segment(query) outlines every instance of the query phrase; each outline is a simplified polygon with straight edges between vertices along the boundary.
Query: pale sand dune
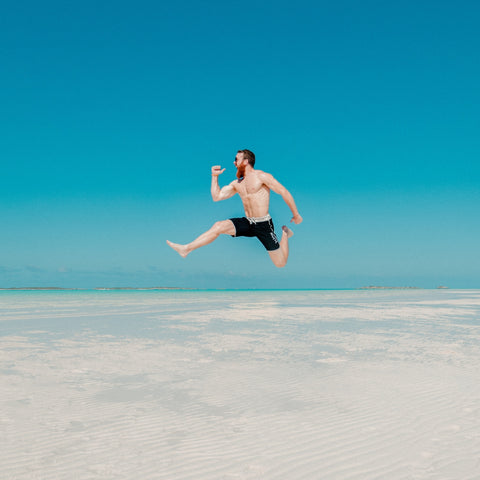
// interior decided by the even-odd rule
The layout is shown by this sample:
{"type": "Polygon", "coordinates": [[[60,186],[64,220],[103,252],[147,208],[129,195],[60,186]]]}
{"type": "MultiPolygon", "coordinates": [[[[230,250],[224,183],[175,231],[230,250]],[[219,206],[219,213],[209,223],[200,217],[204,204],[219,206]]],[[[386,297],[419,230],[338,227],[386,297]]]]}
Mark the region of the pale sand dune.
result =
{"type": "Polygon", "coordinates": [[[405,479],[472,480],[480,478],[480,291],[349,291],[345,292],[226,292],[84,293],[0,294],[0,353],[0,470],[2,479],[328,479],[405,479]]]}

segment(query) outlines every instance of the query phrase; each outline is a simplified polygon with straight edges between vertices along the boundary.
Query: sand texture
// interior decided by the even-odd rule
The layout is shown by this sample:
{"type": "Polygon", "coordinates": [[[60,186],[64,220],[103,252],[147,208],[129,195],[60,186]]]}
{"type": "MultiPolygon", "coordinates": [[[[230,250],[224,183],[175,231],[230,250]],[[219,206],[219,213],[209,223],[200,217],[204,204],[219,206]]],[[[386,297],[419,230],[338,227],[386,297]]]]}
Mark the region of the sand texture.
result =
{"type": "Polygon", "coordinates": [[[116,479],[214,480],[257,479],[299,479],[478,480],[480,476],[480,291],[417,290],[409,291],[187,292],[0,292],[0,470],[2,479],[116,479]]]}

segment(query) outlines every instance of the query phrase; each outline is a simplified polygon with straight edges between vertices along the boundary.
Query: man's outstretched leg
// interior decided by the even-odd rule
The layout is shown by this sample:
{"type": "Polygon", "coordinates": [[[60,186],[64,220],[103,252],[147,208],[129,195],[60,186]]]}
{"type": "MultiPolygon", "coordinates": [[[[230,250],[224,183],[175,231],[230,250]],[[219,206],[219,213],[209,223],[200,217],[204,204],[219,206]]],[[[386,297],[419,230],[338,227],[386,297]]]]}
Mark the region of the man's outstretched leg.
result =
{"type": "Polygon", "coordinates": [[[183,245],[174,243],[167,240],[167,244],[183,257],[186,257],[191,251],[208,244],[212,242],[221,234],[235,235],[235,228],[231,220],[217,221],[210,229],[188,244],[183,245]]]}
{"type": "Polygon", "coordinates": [[[287,262],[289,253],[289,247],[288,242],[289,238],[293,236],[294,232],[286,226],[282,226],[282,237],[280,241],[280,248],[276,250],[269,252],[270,257],[275,265],[280,268],[285,266],[287,262]]]}

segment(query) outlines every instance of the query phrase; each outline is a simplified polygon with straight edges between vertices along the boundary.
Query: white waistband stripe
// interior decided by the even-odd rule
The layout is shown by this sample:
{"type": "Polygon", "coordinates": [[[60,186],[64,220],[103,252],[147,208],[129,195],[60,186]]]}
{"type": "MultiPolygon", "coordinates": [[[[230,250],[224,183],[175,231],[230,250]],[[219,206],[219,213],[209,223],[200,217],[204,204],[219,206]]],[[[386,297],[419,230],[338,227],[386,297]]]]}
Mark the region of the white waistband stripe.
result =
{"type": "Polygon", "coordinates": [[[271,218],[270,214],[268,214],[262,217],[246,217],[250,224],[255,223],[267,221],[271,219],[271,218]]]}

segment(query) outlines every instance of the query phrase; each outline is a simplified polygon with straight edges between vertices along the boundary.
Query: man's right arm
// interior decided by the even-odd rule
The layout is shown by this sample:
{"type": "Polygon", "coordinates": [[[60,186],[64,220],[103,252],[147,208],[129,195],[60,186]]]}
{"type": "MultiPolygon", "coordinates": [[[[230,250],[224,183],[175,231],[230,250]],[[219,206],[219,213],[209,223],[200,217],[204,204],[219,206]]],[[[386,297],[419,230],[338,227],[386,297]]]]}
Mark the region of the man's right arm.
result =
{"type": "Polygon", "coordinates": [[[226,169],[223,169],[219,166],[212,166],[212,172],[211,193],[213,201],[218,201],[227,199],[235,195],[236,191],[233,186],[234,182],[233,182],[226,186],[220,189],[218,182],[218,176],[226,169]]]}
{"type": "Polygon", "coordinates": [[[299,224],[304,220],[299,213],[294,200],[292,196],[288,190],[275,179],[272,175],[265,172],[261,172],[260,177],[264,184],[276,193],[282,196],[282,197],[290,209],[293,215],[291,222],[294,222],[295,224],[299,224]]]}

